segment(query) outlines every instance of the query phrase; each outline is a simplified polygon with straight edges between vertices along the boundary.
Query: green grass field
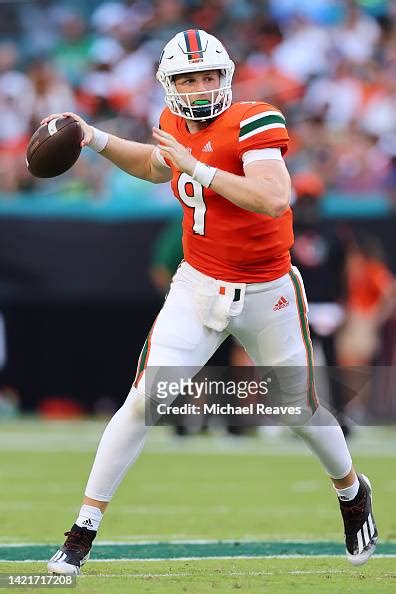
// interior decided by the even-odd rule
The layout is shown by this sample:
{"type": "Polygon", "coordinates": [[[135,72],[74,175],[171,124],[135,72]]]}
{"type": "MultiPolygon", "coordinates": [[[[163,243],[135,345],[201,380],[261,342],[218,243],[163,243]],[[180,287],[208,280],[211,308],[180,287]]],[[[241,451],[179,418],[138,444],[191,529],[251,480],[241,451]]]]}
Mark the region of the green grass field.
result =
{"type": "MultiPolygon", "coordinates": [[[[362,429],[351,444],[356,466],[368,474],[373,484],[375,512],[381,539],[376,557],[363,567],[351,567],[343,558],[342,525],[333,489],[315,459],[308,454],[304,445],[288,434],[232,439],[219,435],[181,439],[173,438],[167,428],[155,428],[142,455],[125,479],[105,517],[89,563],[78,580],[77,591],[83,593],[104,592],[119,593],[134,592],[183,593],[231,592],[322,593],[396,593],[396,521],[394,510],[396,483],[394,476],[396,453],[396,429],[362,429]]],[[[45,561],[63,539],[63,533],[74,521],[98,440],[104,424],[99,422],[49,423],[24,420],[0,423],[0,504],[1,510],[0,573],[46,573],[45,561]]],[[[33,589],[17,588],[27,592],[33,589]]]]}

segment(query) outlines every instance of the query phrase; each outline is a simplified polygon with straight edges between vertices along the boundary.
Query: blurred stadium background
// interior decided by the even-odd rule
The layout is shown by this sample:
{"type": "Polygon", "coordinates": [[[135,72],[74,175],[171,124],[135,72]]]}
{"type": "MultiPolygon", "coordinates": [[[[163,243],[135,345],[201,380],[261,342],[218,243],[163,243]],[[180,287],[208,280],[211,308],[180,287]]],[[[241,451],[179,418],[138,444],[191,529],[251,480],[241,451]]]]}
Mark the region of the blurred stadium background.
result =
{"type": "MultiPolygon", "coordinates": [[[[43,116],[60,111],[75,111],[98,127],[130,139],[151,142],[151,125],[156,125],[163,106],[162,90],[153,77],[162,46],[180,29],[202,28],[222,39],[237,66],[234,85],[234,100],[265,100],[278,106],[284,112],[292,139],[286,160],[293,179],[297,237],[294,258],[306,278],[309,301],[313,302],[312,332],[318,344],[318,358],[334,365],[373,365],[383,370],[363,403],[356,404],[360,424],[395,422],[396,311],[395,307],[396,107],[396,2],[392,0],[206,0],[127,0],[113,3],[96,0],[0,0],[0,422],[1,457],[22,465],[17,452],[35,450],[40,426],[23,419],[27,412],[43,419],[77,419],[86,415],[107,416],[121,404],[130,387],[141,346],[163,299],[163,293],[180,256],[179,207],[167,185],[155,186],[128,176],[86,148],[72,170],[52,180],[37,180],[27,173],[25,158],[26,143],[43,116]],[[314,308],[323,303],[337,308],[314,308]]],[[[394,430],[384,433],[354,436],[362,455],[381,455],[381,446],[386,440],[388,460],[394,460],[394,430]]],[[[213,364],[247,363],[229,343],[214,357],[213,364]]],[[[62,425],[56,452],[70,450],[67,426],[62,425]]],[[[239,529],[217,532],[218,537],[253,535],[255,528],[239,529]]],[[[56,542],[69,520],[62,516],[56,534],[50,531],[44,539],[56,542]]],[[[15,534],[15,541],[37,540],[30,529],[15,534]]],[[[394,482],[382,485],[384,506],[394,491],[394,482]]],[[[293,530],[283,530],[270,537],[297,537],[299,522],[293,530]]],[[[187,526],[183,534],[202,538],[207,531],[187,526]]],[[[81,425],[69,425],[76,442],[85,433],[81,425]]],[[[22,489],[5,495],[6,501],[22,501],[22,489]]],[[[87,434],[96,442],[99,426],[87,424],[87,434]]],[[[90,458],[76,480],[84,480],[94,447],[89,443],[90,458]]],[[[163,538],[180,532],[165,522],[163,538]]],[[[155,529],[139,527],[140,535],[153,536],[155,529]]],[[[48,464],[45,457],[32,460],[32,467],[48,464]]],[[[384,480],[387,462],[377,468],[384,480]]],[[[285,473],[295,465],[291,459],[283,468],[285,473]]],[[[15,476],[9,463],[4,477],[15,476]]],[[[167,432],[161,428],[159,450],[167,432]]],[[[332,526],[327,538],[338,539],[332,526]]],[[[256,536],[265,537],[269,530],[258,530],[256,536]]],[[[292,455],[296,445],[291,441],[288,454],[292,455]]],[[[394,539],[394,527],[384,536],[394,539]]],[[[302,492],[316,489],[303,484],[302,492]]],[[[304,536],[315,537],[314,527],[304,536]]],[[[52,439],[42,443],[51,450],[52,439]]],[[[117,537],[117,525],[110,536],[117,537]]]]}

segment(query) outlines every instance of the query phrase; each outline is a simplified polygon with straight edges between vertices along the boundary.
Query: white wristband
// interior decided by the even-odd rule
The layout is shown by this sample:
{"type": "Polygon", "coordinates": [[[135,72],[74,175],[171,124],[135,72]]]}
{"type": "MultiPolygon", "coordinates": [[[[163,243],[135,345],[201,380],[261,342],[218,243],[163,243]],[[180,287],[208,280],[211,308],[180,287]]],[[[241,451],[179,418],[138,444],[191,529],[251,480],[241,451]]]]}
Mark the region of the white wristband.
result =
{"type": "Polygon", "coordinates": [[[96,128],[92,126],[93,134],[93,138],[91,142],[87,145],[92,149],[99,153],[103,151],[106,147],[109,139],[109,134],[96,128]]]}
{"type": "Polygon", "coordinates": [[[210,186],[217,171],[217,168],[212,167],[205,164],[199,161],[197,161],[194,171],[192,175],[192,179],[196,180],[203,186],[207,188],[210,186]]]}

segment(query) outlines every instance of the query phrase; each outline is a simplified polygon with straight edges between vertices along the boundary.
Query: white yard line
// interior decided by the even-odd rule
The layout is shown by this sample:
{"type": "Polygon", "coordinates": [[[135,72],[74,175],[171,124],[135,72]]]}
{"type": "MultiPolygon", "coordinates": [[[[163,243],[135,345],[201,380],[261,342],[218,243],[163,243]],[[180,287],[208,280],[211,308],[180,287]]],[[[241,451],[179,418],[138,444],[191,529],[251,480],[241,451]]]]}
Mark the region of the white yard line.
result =
{"type": "MultiPolygon", "coordinates": [[[[206,544],[215,545],[240,543],[241,544],[250,544],[255,545],[260,544],[289,544],[293,545],[298,544],[309,544],[316,545],[324,542],[332,544],[339,544],[335,541],[329,540],[325,541],[317,539],[300,539],[283,537],[282,539],[275,539],[269,536],[259,537],[251,537],[247,536],[239,538],[199,539],[188,539],[180,537],[177,534],[177,537],[164,540],[163,538],[156,540],[127,540],[123,541],[119,540],[115,541],[110,540],[95,542],[95,548],[103,546],[138,545],[160,545],[187,544],[185,545],[206,544]]],[[[15,547],[32,546],[43,547],[56,546],[60,543],[41,543],[36,542],[16,543],[0,542],[0,547],[15,547]]]]}
{"type": "MultiPolygon", "coordinates": [[[[322,570],[281,570],[276,572],[274,571],[231,571],[233,572],[226,571],[211,573],[205,572],[205,577],[215,578],[220,576],[223,577],[254,577],[274,575],[334,575],[339,574],[346,575],[350,574],[350,570],[346,569],[324,569],[322,570]]],[[[200,577],[199,573],[186,572],[176,573],[167,572],[169,573],[131,573],[109,574],[104,573],[91,575],[81,574],[78,579],[85,578],[99,577],[104,578],[121,578],[125,577],[140,578],[181,577],[191,577],[195,576],[200,577]]],[[[395,577],[396,573],[381,574],[381,578],[395,577]]]]}
{"type": "MultiPolygon", "coordinates": [[[[157,558],[136,558],[132,559],[128,558],[120,558],[90,559],[88,563],[107,563],[126,562],[130,563],[139,562],[163,562],[186,561],[224,560],[230,560],[247,559],[251,560],[270,559],[275,559],[279,560],[286,559],[334,559],[336,558],[345,559],[345,554],[335,555],[325,555],[321,554],[315,555],[306,555],[294,554],[292,555],[265,555],[261,556],[255,555],[223,556],[211,556],[199,557],[201,556],[187,557],[157,558]]],[[[0,559],[0,563],[47,563],[44,560],[30,559],[14,561],[0,559]]],[[[371,564],[375,559],[396,558],[396,554],[377,554],[369,560],[371,564]]],[[[396,574],[389,574],[393,577],[396,574]]]]}

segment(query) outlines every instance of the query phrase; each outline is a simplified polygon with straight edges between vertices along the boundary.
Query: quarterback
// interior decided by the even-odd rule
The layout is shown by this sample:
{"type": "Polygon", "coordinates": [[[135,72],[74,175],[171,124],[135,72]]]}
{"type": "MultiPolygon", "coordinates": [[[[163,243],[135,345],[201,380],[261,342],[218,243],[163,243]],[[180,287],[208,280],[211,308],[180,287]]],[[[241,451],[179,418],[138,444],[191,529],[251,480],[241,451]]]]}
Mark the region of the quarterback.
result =
{"type": "MultiPolygon", "coordinates": [[[[307,317],[307,303],[302,279],[297,269],[291,265],[289,250],[293,243],[292,216],[289,206],[290,180],[283,158],[288,146],[288,135],[284,115],[273,105],[255,101],[232,103],[232,80],[234,65],[220,41],[202,30],[189,30],[177,34],[165,47],[160,58],[157,77],[164,89],[166,106],[153,133],[155,144],[144,144],[125,140],[92,127],[76,114],[67,113],[80,123],[84,133],[82,145],[91,148],[131,175],[156,183],[171,182],[173,193],[183,207],[183,242],[184,258],[173,278],[169,294],[150,331],[139,358],[135,380],[123,405],[109,422],[101,439],[88,481],[80,511],[63,545],[48,563],[48,571],[58,574],[77,574],[88,558],[104,512],[125,474],[142,449],[148,429],[140,412],[150,390],[147,374],[150,367],[170,367],[174,369],[201,368],[229,335],[237,338],[256,365],[300,370],[284,376],[283,406],[301,408],[302,415],[284,420],[304,440],[332,481],[343,518],[347,559],[356,566],[366,562],[376,548],[377,530],[372,511],[370,482],[364,475],[356,473],[341,428],[330,412],[319,404],[313,377],[313,357],[307,317]]],[[[64,114],[52,114],[42,121],[46,123],[64,114]]]]}

